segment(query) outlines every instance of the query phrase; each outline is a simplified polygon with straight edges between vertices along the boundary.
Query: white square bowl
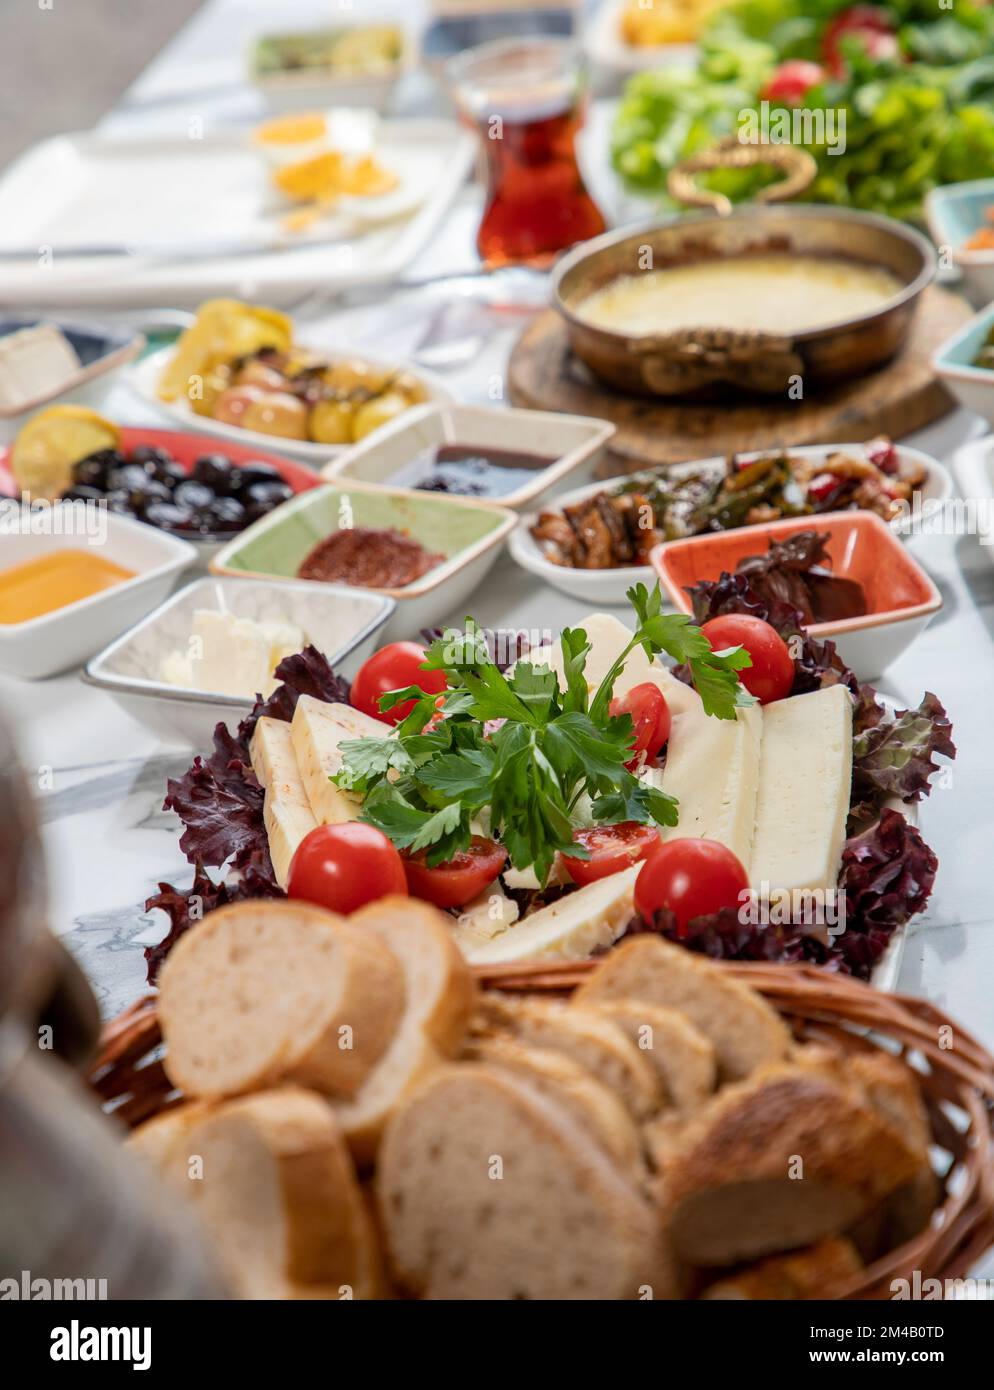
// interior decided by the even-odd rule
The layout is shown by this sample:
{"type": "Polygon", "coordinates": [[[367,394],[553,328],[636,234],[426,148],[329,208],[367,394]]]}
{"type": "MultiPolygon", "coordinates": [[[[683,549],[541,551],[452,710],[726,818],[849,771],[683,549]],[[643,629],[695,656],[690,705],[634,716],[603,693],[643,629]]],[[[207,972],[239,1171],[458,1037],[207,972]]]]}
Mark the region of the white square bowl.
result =
{"type": "Polygon", "coordinates": [[[321,475],[327,480],[341,483],[345,479],[392,487],[415,488],[430,472],[430,459],[417,460],[427,450],[453,445],[504,450],[541,456],[553,460],[546,467],[534,470],[534,477],[511,493],[480,499],[518,510],[543,504],[566,483],[576,485],[591,478],[616,428],[608,422],[586,417],[510,408],[426,405],[412,409],[325,465],[321,475]]]}
{"type": "Polygon", "coordinates": [[[133,578],[44,615],[17,624],[0,624],[0,671],[27,679],[39,679],[78,665],[161,602],[169,592],[178,574],[198,557],[193,545],[138,521],[104,511],[100,527],[107,526],[103,539],[93,540],[59,517],[80,504],[57,503],[47,510],[49,530],[34,535],[25,529],[28,510],[8,500],[0,513],[0,578],[3,571],[59,550],[84,549],[95,543],[103,557],[135,572],[133,578]],[[65,535],[51,534],[60,525],[70,532],[65,535]]]}
{"type": "Polygon", "coordinates": [[[161,663],[170,652],[186,650],[196,610],[227,611],[237,617],[259,621],[284,620],[303,628],[307,641],[320,649],[336,672],[350,680],[369,655],[396,606],[394,599],[347,586],[316,585],[308,581],[275,582],[210,577],[199,579],[183,588],[90,660],[81,676],[86,683],[107,691],[126,712],[165,739],[196,747],[208,747],[216,723],[226,720],[232,728],[253,708],[253,698],[175,686],[160,679],[161,663]]]}
{"type": "Polygon", "coordinates": [[[964,408],[975,412],[994,426],[994,370],[973,365],[974,361],[994,324],[994,302],[986,306],[940,346],[932,358],[932,369],[964,408]]]}

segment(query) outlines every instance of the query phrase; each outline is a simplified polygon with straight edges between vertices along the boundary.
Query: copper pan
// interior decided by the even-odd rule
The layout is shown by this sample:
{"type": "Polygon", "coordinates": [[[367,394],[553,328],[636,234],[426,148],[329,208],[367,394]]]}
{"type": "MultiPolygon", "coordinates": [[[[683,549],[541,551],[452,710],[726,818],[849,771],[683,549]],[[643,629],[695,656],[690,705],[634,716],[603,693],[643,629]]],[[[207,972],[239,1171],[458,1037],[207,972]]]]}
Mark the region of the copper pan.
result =
{"type": "Polygon", "coordinates": [[[890,218],[828,206],[804,204],[771,205],[805,187],[815,167],[809,155],[790,146],[725,146],[688,161],[671,172],[669,190],[683,201],[709,204],[708,209],[609,233],[578,246],[559,261],[552,275],[552,302],[567,324],[572,350],[596,376],[627,394],[663,397],[725,394],[729,386],[752,393],[783,394],[799,379],[804,391],[878,368],[904,345],[922,294],[934,277],[937,262],[930,242],[916,230],[890,218]],[[631,335],[587,324],[576,312],[590,295],[623,275],[716,259],[782,252],[849,259],[889,271],[902,285],[890,300],[873,311],[813,330],[791,334],[712,328],[688,329],[652,335],[631,335]],[[774,163],[787,172],[787,179],[764,190],[761,201],[735,208],[721,196],[697,187],[691,175],[707,168],[760,162],[774,163]]]}

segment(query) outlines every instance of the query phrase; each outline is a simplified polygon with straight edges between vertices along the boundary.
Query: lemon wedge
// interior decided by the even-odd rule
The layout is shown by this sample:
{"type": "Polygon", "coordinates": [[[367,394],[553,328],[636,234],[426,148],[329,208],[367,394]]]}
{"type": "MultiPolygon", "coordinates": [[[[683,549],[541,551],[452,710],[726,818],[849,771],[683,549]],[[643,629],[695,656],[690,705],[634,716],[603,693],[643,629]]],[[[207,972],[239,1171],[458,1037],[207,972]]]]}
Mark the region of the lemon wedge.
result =
{"type": "Polygon", "coordinates": [[[54,500],[72,484],[73,464],[99,450],[119,447],[121,435],[118,427],[92,410],[76,405],[63,404],[50,407],[29,420],[17,435],[10,453],[10,469],[21,494],[28,493],[34,499],[54,500]]]}

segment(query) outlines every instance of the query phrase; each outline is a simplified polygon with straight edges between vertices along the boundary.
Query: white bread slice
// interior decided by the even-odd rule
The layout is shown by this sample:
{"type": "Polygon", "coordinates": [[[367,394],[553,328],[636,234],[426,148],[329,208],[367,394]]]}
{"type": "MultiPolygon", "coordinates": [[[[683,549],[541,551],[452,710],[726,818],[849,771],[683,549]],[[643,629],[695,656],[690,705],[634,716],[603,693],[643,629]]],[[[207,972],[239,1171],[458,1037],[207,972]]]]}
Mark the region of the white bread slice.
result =
{"type": "Polygon", "coordinates": [[[568,1111],[519,1077],[483,1064],[461,1063],[441,1068],[423,1082],[391,1119],[381,1146],[377,1185],[384,1234],[395,1277],[409,1291],[431,1299],[628,1299],[677,1297],[676,1280],[651,1207],[568,1111]]]}
{"type": "Polygon", "coordinates": [[[350,928],[382,944],[397,959],[404,974],[407,1003],[390,1045],[361,1089],[348,1101],[337,1104],[338,1117],[357,1163],[366,1166],[373,1161],[384,1125],[392,1111],[414,1083],[443,1060],[455,1056],[461,1048],[476,1001],[476,984],[450,932],[451,918],[426,903],[412,898],[388,896],[369,904],[349,917],[350,928]]]}
{"type": "Polygon", "coordinates": [[[536,911],[494,938],[468,950],[468,957],[473,964],[497,964],[538,957],[557,959],[583,958],[597,949],[611,945],[623,932],[634,914],[634,886],[641,864],[636,865],[587,885],[536,911]]]}
{"type": "Polygon", "coordinates": [[[641,1141],[638,1128],[626,1106],[585,1068],[564,1054],[547,1049],[526,1046],[506,1035],[470,1039],[463,1052],[464,1058],[507,1070],[521,1077],[541,1093],[566,1108],[617,1163],[622,1170],[640,1178],[644,1172],[641,1141]]]}
{"type": "Polygon", "coordinates": [[[771,1256],[719,1281],[705,1289],[699,1296],[705,1300],[771,1300],[782,1301],[815,1299],[822,1300],[836,1296],[858,1275],[863,1265],[852,1242],[844,1238],[830,1238],[810,1247],[785,1255],[771,1256]]]}
{"type": "Polygon", "coordinates": [[[603,1015],[580,1007],[541,998],[513,998],[492,993],[486,996],[484,1014],[491,1022],[510,1031],[515,1038],[532,1047],[551,1049],[568,1057],[581,1065],[624,1103],[632,1116],[641,1121],[658,1111],[663,1101],[661,1087],[654,1067],[618,1025],[603,1015]]]}
{"type": "Polygon", "coordinates": [[[371,1225],[349,1154],[331,1108],[321,1096],[296,1087],[287,1087],[196,1108],[198,1115],[173,1126],[172,1144],[161,1145],[161,1131],[153,1146],[138,1130],[132,1145],[148,1157],[153,1147],[158,1150],[158,1167],[169,1186],[191,1203],[209,1237],[218,1265],[234,1293],[241,1298],[356,1298],[370,1295],[376,1258],[371,1225]]]}
{"type": "Polygon", "coordinates": [[[575,1003],[583,1005],[621,998],[634,998],[682,1012],[715,1047],[720,1079],[730,1080],[744,1077],[757,1067],[786,1057],[791,1041],[788,1029],[774,1009],[754,991],[727,976],[717,964],[652,934],[640,934],[622,942],[575,992],[575,1003]]]}
{"type": "Polygon", "coordinates": [[[920,1160],[912,1147],[864,1101],[857,1088],[793,1063],[780,1063],[760,1070],[746,1080],[727,1087],[687,1121],[674,1152],[667,1155],[659,1192],[674,1250],[692,1265],[723,1266],[814,1243],[846,1231],[875,1205],[913,1176],[920,1160]]]}
{"type": "Polygon", "coordinates": [[[160,977],[159,1015],[168,1050],[163,1063],[168,1076],[187,1096],[211,1099],[293,1081],[330,1095],[354,1095],[393,1039],[405,1007],[405,983],[400,964],[378,938],[349,926],[342,918],[300,901],[264,900],[233,903],[212,913],[183,936],[168,957],[160,977]]]}
{"type": "Polygon", "coordinates": [[[715,1090],[717,1069],[715,1048],[684,1015],[674,1010],[635,999],[618,999],[582,1005],[605,1016],[621,1027],[630,1040],[639,1048],[654,1067],[661,1082],[665,1101],[678,1109],[689,1110],[701,1105],[715,1090]]]}
{"type": "Polygon", "coordinates": [[[187,1101],[175,1105],[147,1120],[127,1135],[125,1142],[142,1160],[161,1172],[165,1171],[171,1155],[177,1143],[182,1143],[190,1129],[211,1112],[214,1103],[202,1101],[187,1101]]]}

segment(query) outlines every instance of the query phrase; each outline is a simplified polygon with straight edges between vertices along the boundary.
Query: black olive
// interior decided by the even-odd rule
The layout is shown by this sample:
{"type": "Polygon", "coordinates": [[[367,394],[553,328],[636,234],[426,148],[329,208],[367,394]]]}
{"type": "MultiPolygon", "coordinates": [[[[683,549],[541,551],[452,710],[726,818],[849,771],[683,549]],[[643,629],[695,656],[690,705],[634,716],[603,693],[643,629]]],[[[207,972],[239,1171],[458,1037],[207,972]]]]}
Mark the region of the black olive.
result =
{"type": "Polygon", "coordinates": [[[142,465],[166,463],[172,461],[172,456],[167,449],[159,446],[147,445],[139,445],[131,451],[131,462],[142,465]]]}
{"type": "Polygon", "coordinates": [[[101,489],[80,483],[76,483],[61,494],[62,500],[93,502],[104,501],[104,494],[101,489]]]}
{"type": "Polygon", "coordinates": [[[237,470],[231,460],[225,455],[219,453],[202,456],[196,460],[192,473],[193,479],[209,487],[219,496],[227,495],[231,490],[233,480],[237,470]]]}
{"type": "Polygon", "coordinates": [[[242,500],[250,517],[255,518],[269,512],[293,495],[292,487],[281,481],[274,482],[256,482],[249,486],[242,495],[242,500]]]}
{"type": "Polygon", "coordinates": [[[144,514],[150,506],[160,502],[171,502],[172,494],[169,488],[163,483],[149,476],[142,490],[137,490],[131,494],[132,503],[138,514],[144,514]]]}
{"type": "Polygon", "coordinates": [[[129,491],[122,489],[114,489],[107,492],[104,497],[108,510],[116,514],[134,515],[134,510],[132,504],[132,495],[129,491]]]}
{"type": "Polygon", "coordinates": [[[155,463],[154,470],[151,476],[171,489],[188,478],[189,474],[183,465],[171,459],[155,463]]]}
{"type": "Polygon", "coordinates": [[[113,448],[106,448],[101,450],[95,451],[86,457],[92,460],[96,460],[104,464],[108,467],[116,467],[121,466],[127,461],[124,455],[120,450],[113,448]]]}
{"type": "Polygon", "coordinates": [[[212,524],[212,529],[220,531],[238,531],[244,527],[248,519],[246,509],[238,499],[230,497],[218,497],[205,512],[209,514],[212,524]]]}
{"type": "Polygon", "coordinates": [[[204,484],[190,479],[186,479],[175,487],[173,494],[173,499],[176,505],[191,509],[199,509],[207,506],[214,500],[214,495],[211,489],[204,484]]]}
{"type": "Polygon", "coordinates": [[[194,520],[194,515],[190,508],[176,505],[170,502],[160,502],[153,502],[144,513],[144,520],[148,523],[167,530],[186,530],[191,528],[194,520]]]}
{"type": "Polygon", "coordinates": [[[262,461],[250,461],[239,467],[237,474],[237,488],[233,481],[232,492],[238,491],[239,495],[257,483],[267,483],[281,481],[279,470],[274,466],[262,461]]]}
{"type": "Polygon", "coordinates": [[[75,484],[102,489],[106,484],[108,473],[112,467],[105,458],[99,454],[95,454],[78,461],[73,468],[73,477],[75,484]]]}
{"type": "Polygon", "coordinates": [[[123,466],[114,468],[108,473],[106,482],[107,490],[141,494],[151,479],[142,465],[129,463],[123,466]]]}

